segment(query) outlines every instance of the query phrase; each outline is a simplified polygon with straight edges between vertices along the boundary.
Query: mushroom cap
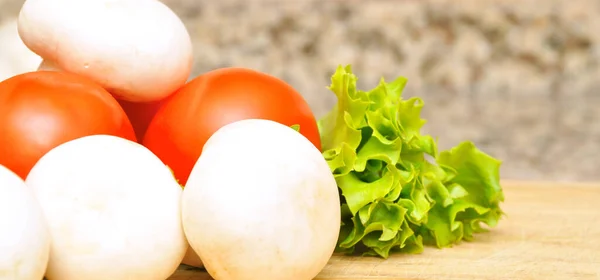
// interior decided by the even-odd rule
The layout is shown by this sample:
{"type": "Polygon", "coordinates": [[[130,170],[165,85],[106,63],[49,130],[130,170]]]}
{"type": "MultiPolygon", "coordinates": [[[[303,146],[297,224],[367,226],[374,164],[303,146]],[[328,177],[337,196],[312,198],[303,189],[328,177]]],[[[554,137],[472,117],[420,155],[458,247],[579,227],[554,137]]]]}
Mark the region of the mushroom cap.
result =
{"type": "Polygon", "coordinates": [[[43,217],[42,211],[31,189],[27,187],[21,178],[5,167],[0,164],[0,280],[23,280],[42,279],[48,263],[50,246],[50,237],[47,225],[43,217]]]}
{"type": "Polygon", "coordinates": [[[186,82],[190,74],[193,62],[192,45],[190,37],[182,21],[173,11],[160,1],[154,0],[28,0],[23,4],[18,20],[18,30],[23,43],[32,51],[62,70],[85,76],[100,84],[119,99],[137,102],[149,102],[165,98],[186,82]]]}
{"type": "Polygon", "coordinates": [[[306,138],[293,129],[273,121],[250,119],[235,122],[222,127],[206,142],[202,154],[193,168],[182,195],[182,214],[184,229],[191,246],[197,252],[210,275],[216,279],[291,279],[312,279],[324,268],[334,251],[340,229],[340,200],[335,180],[325,160],[318,149],[306,138]]]}
{"type": "Polygon", "coordinates": [[[52,238],[52,245],[46,276],[50,279],[76,280],[137,279],[166,279],[173,274],[183,259],[188,246],[181,223],[180,204],[182,190],[170,171],[157,157],[144,147],[134,142],[110,135],[92,135],[70,141],[56,147],[41,158],[28,175],[26,182],[35,192],[46,218],[52,238]]]}

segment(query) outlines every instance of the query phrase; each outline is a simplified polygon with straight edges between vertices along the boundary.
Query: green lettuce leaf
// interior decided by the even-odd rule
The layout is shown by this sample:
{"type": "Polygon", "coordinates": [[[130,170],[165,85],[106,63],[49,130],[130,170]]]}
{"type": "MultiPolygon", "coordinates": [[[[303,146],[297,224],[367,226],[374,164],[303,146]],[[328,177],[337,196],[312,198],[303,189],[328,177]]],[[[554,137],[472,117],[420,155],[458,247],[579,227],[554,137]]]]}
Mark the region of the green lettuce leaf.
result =
{"type": "Polygon", "coordinates": [[[426,121],[420,117],[424,102],[418,98],[403,99],[401,95],[408,80],[402,76],[387,84],[383,79],[373,90],[363,91],[356,88],[357,78],[352,72],[351,66],[339,66],[331,79],[330,90],[336,94],[338,101],[332,110],[318,122],[324,156],[336,180],[341,196],[342,224],[337,248],[338,252],[352,253],[359,252],[365,255],[374,255],[387,258],[391,252],[421,253],[425,243],[441,248],[451,246],[463,240],[472,240],[475,233],[486,231],[482,224],[494,227],[504,214],[500,207],[504,197],[499,181],[500,161],[477,149],[473,143],[466,141],[447,151],[438,152],[436,142],[432,136],[420,134],[426,121]]]}

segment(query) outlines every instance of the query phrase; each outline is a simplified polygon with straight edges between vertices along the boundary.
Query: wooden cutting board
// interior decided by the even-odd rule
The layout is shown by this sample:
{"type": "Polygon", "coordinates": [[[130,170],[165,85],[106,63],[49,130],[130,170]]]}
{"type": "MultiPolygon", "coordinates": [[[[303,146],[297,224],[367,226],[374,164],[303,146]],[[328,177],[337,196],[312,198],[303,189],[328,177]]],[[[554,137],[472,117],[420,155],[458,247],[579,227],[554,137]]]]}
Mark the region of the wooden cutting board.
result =
{"type": "MultiPolygon", "coordinates": [[[[372,257],[360,257],[334,256],[316,279],[472,279],[482,280],[487,279],[539,279],[543,280],[558,279],[564,280],[575,279],[600,279],[600,184],[566,184],[531,182],[502,182],[505,193],[505,202],[502,206],[507,215],[498,226],[487,233],[477,235],[475,241],[462,243],[452,248],[444,249],[428,248],[420,255],[393,255],[388,260],[372,257]]],[[[182,266],[169,280],[203,280],[212,279],[205,271],[188,267],[182,266]]]]}

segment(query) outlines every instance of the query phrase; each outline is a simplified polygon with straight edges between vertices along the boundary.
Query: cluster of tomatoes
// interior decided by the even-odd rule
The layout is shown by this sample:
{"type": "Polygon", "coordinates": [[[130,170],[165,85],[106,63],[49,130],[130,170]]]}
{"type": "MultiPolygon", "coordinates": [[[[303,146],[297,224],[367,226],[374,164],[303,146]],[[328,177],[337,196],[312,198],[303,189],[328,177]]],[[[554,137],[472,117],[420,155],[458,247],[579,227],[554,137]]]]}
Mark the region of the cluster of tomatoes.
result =
{"type": "Polygon", "coordinates": [[[320,140],[315,118],[304,98],[287,83],[273,76],[246,68],[221,68],[199,75],[162,100],[141,103],[119,100],[108,90],[86,77],[62,71],[49,71],[43,70],[20,74],[0,82],[0,163],[24,179],[30,170],[41,157],[56,146],[71,140],[90,135],[103,134],[116,136],[140,143],[150,150],[172,169],[180,184],[185,185],[192,168],[201,153],[204,144],[212,134],[225,125],[239,120],[250,119],[263,119],[272,120],[288,126],[299,125],[301,133],[320,149],[320,140]]]}

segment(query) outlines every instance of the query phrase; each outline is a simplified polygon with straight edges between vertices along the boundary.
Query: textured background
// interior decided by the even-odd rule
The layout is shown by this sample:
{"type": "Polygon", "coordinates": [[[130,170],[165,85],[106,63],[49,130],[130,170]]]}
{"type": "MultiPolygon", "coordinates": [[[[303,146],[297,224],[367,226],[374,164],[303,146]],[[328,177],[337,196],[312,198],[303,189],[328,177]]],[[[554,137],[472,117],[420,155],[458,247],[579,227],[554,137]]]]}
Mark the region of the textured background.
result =
{"type": "MultiPolygon", "coordinates": [[[[600,2],[589,0],[511,0],[344,1],[324,0],[285,1],[265,0],[250,1],[237,0],[164,0],[184,21],[193,39],[196,58],[193,75],[223,66],[246,66],[273,74],[289,82],[304,95],[318,116],[322,116],[335,103],[335,96],[326,89],[330,76],[338,64],[352,64],[362,89],[373,87],[382,77],[389,81],[401,74],[410,80],[404,96],[420,96],[425,100],[424,117],[429,121],[424,130],[439,138],[441,148],[448,148],[464,140],[472,140],[483,150],[503,160],[502,173],[503,178],[573,181],[600,180],[600,27],[600,2]]],[[[38,61],[25,51],[16,36],[14,21],[22,1],[0,0],[0,75],[0,79],[37,67],[38,61]]]]}

